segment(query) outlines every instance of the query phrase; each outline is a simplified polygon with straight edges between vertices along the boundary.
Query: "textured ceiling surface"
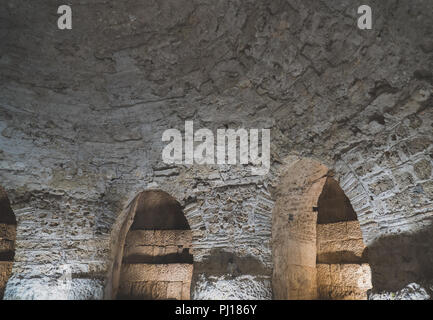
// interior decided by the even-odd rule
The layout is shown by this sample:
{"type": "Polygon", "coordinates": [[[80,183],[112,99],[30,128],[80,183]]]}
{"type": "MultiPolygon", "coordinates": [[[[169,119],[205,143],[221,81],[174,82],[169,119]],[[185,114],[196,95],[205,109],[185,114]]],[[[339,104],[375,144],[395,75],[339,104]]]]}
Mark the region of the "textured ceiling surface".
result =
{"type": "Polygon", "coordinates": [[[352,204],[360,222],[365,243],[372,248],[373,290],[388,292],[401,290],[412,282],[414,295],[426,292],[433,277],[429,268],[433,262],[431,220],[433,213],[432,148],[433,134],[433,13],[431,1],[369,1],[373,11],[373,30],[359,30],[356,26],[358,1],[206,1],[175,0],[153,1],[110,1],[72,0],[73,30],[58,30],[57,1],[4,1],[0,14],[0,183],[7,193],[18,221],[16,252],[13,274],[6,289],[6,298],[102,298],[110,261],[110,243],[112,227],[121,211],[138,192],[150,188],[162,189],[177,199],[182,205],[193,234],[195,269],[191,298],[271,298],[272,257],[270,242],[274,193],[286,166],[300,158],[314,158],[332,170],[352,204]],[[169,128],[183,129],[185,120],[193,120],[195,128],[271,128],[271,170],[266,176],[251,176],[248,166],[165,165],[162,161],[162,133],[169,128]],[[64,289],[58,282],[66,267],[74,275],[71,287],[64,289]],[[222,268],[214,268],[221,257],[232,256],[222,268]]]}

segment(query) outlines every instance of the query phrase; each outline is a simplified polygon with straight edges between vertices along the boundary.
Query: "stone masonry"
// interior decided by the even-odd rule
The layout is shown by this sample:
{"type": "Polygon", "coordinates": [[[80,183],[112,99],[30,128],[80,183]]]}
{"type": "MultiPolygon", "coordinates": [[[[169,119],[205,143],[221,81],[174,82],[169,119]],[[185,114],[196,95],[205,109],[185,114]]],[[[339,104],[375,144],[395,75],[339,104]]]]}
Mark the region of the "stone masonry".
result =
{"type": "Polygon", "coordinates": [[[0,15],[0,184],[8,195],[17,222],[14,264],[4,292],[4,299],[110,299],[111,270],[117,267],[113,251],[128,231],[116,227],[125,221],[128,205],[142,190],[155,189],[166,191],[180,203],[191,230],[194,265],[191,286],[191,299],[231,299],[312,298],[317,282],[307,275],[316,273],[316,227],[313,210],[327,173],[338,182],[354,209],[369,256],[373,298],[403,297],[407,299],[433,296],[433,106],[433,50],[431,1],[371,0],[373,29],[360,31],[357,26],[357,8],[365,1],[285,0],[194,0],[116,1],[70,0],[73,12],[73,30],[59,30],[56,26],[58,1],[3,0],[0,15]],[[271,169],[266,176],[251,176],[251,165],[169,165],[162,162],[163,132],[171,127],[181,130],[190,119],[196,128],[271,129],[271,169]],[[287,276],[294,265],[282,260],[289,252],[298,260],[306,249],[309,257],[299,263],[298,273],[307,276],[299,283],[287,276]],[[70,274],[70,287],[64,288],[61,280],[70,274]],[[286,286],[290,280],[301,290],[291,290],[286,286]]]}

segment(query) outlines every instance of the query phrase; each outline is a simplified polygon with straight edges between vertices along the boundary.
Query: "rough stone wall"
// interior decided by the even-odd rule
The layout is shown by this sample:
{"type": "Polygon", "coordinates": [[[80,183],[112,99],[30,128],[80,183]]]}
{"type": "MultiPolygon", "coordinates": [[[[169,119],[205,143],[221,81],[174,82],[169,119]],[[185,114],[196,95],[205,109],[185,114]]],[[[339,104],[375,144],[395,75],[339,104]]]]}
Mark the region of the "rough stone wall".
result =
{"type": "Polygon", "coordinates": [[[348,221],[339,223],[317,224],[317,287],[319,299],[346,300],[363,300],[367,299],[367,291],[372,288],[371,281],[371,269],[368,263],[368,259],[366,247],[363,241],[359,221],[348,221]]]}
{"type": "Polygon", "coordinates": [[[334,170],[359,219],[365,242],[370,248],[374,290],[388,292],[400,290],[411,283],[428,292],[433,278],[430,267],[433,263],[431,218],[433,213],[432,147],[432,95],[433,43],[431,37],[433,16],[430,0],[411,1],[383,0],[370,1],[374,14],[373,31],[362,31],[356,28],[356,9],[363,1],[319,1],[315,0],[263,1],[207,1],[171,0],[142,2],[138,0],[97,2],[88,0],[73,0],[73,30],[65,32],[56,28],[57,1],[23,1],[7,0],[0,13],[0,179],[10,198],[18,221],[16,256],[12,276],[6,288],[6,298],[102,298],[110,257],[110,233],[117,216],[139,191],[156,186],[168,192],[186,206],[185,213],[191,227],[198,265],[219,255],[229,256],[222,274],[198,272],[193,289],[193,298],[229,297],[271,298],[270,277],[272,266],[270,235],[275,186],[286,156],[313,157],[334,170]],[[161,162],[162,132],[169,128],[182,128],[185,120],[194,120],[194,126],[212,129],[228,127],[271,128],[272,167],[269,176],[251,177],[248,166],[167,166],[161,162]],[[72,289],[64,291],[57,281],[64,273],[63,266],[72,269],[72,289]],[[245,267],[245,261],[254,261],[252,270],[245,267]]]}
{"type": "Polygon", "coordinates": [[[123,256],[123,263],[120,272],[120,277],[119,290],[117,298],[124,299],[166,299],[189,300],[192,275],[193,271],[192,257],[189,253],[191,246],[191,230],[130,230],[127,234],[123,256]]]}
{"type": "Polygon", "coordinates": [[[317,263],[331,263],[346,262],[357,263],[368,262],[367,250],[362,237],[360,226],[358,221],[348,221],[329,224],[317,225],[317,263]]]}
{"type": "Polygon", "coordinates": [[[122,266],[121,277],[121,286],[119,294],[122,298],[135,299],[165,299],[190,300],[190,290],[193,268],[192,264],[179,264],[173,263],[171,264],[127,264],[122,266]]]}
{"type": "Polygon", "coordinates": [[[367,290],[371,289],[371,271],[370,267],[367,263],[361,264],[351,264],[347,263],[339,264],[317,264],[318,296],[319,299],[342,300],[367,300],[367,290]]]}
{"type": "Polygon", "coordinates": [[[173,260],[188,260],[192,252],[191,243],[191,230],[130,230],[127,235],[125,242],[125,246],[123,254],[123,260],[132,262],[140,260],[154,263],[163,262],[169,263],[173,260]]]}

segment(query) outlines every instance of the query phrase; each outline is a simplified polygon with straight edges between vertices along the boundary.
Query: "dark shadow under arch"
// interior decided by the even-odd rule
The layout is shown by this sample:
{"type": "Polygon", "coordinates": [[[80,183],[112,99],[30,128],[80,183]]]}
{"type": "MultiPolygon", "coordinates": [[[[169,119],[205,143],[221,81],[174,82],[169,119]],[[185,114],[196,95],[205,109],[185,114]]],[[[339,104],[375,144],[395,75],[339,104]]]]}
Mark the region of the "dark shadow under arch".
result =
{"type": "Polygon", "coordinates": [[[318,205],[317,212],[318,210],[317,223],[319,224],[323,224],[340,222],[345,221],[353,221],[357,220],[357,216],[349,200],[342,189],[337,181],[331,177],[327,177],[318,201],[318,205]]]}
{"type": "Polygon", "coordinates": [[[16,227],[17,223],[15,215],[11,207],[10,202],[4,189],[0,185],[0,299],[3,299],[4,292],[7,282],[10,277],[12,273],[12,267],[14,259],[15,253],[16,227]]]}
{"type": "Polygon", "coordinates": [[[137,205],[133,224],[131,226],[130,230],[189,230],[190,228],[182,210],[180,203],[166,192],[159,190],[148,190],[140,193],[136,199],[137,205]]]}
{"type": "Polygon", "coordinates": [[[372,271],[372,280],[373,286],[372,293],[391,292],[395,292],[403,289],[412,283],[417,283],[424,287],[428,294],[433,297],[433,240],[433,218],[429,218],[424,222],[428,225],[419,230],[383,236],[378,239],[369,246],[369,258],[372,271]]]}

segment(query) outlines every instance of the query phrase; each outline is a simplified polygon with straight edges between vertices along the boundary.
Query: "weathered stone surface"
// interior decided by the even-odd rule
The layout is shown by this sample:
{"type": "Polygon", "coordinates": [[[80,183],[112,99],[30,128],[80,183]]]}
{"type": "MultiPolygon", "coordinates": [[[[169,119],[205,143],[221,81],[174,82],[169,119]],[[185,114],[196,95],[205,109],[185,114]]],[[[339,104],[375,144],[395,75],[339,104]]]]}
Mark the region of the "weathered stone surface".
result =
{"type": "Polygon", "coordinates": [[[349,221],[343,222],[317,225],[317,263],[359,263],[367,261],[366,252],[366,247],[363,241],[360,225],[358,221],[349,221]]]}
{"type": "Polygon", "coordinates": [[[11,274],[12,270],[12,266],[13,262],[5,261],[0,261],[0,298],[2,298],[4,294],[4,289],[5,291],[6,284],[11,274]]]}
{"type": "MultiPolygon", "coordinates": [[[[179,300],[183,299],[182,293],[183,283],[181,282],[169,282],[167,286],[167,293],[166,298],[169,299],[174,299],[179,300]]],[[[186,296],[184,300],[189,300],[189,293],[187,298],[186,296]]],[[[185,290],[189,292],[190,290],[190,286],[185,290]]]]}
{"type": "MultiPolygon", "coordinates": [[[[85,0],[73,8],[73,30],[61,31],[56,28],[56,4],[52,1],[21,1],[6,0],[0,13],[0,98],[0,180],[10,199],[18,222],[16,260],[5,298],[55,298],[58,294],[59,263],[68,265],[86,279],[74,286],[74,297],[100,297],[101,281],[94,274],[105,275],[113,262],[110,255],[111,230],[122,210],[140,190],[159,187],[187,206],[185,215],[191,228],[196,262],[202,261],[216,247],[240,256],[253,256],[279,279],[288,266],[277,266],[272,257],[272,246],[278,257],[288,254],[285,242],[272,243],[271,230],[302,243],[309,242],[316,230],[308,227],[314,202],[296,198],[296,187],[279,178],[286,165],[299,156],[313,158],[335,172],[359,219],[365,242],[380,259],[372,261],[373,291],[399,291],[410,282],[431,284],[432,231],[429,227],[433,213],[433,188],[427,162],[433,153],[432,121],[431,42],[432,0],[394,2],[379,0],[370,1],[374,14],[373,30],[363,31],[356,28],[357,12],[355,3],[346,0],[262,1],[206,1],[172,0],[151,2],[107,0],[103,3],[85,0]],[[272,165],[268,176],[251,176],[249,166],[166,165],[161,161],[162,131],[171,128],[183,129],[184,121],[192,119],[197,126],[214,130],[225,127],[271,128],[272,165]],[[280,186],[286,192],[280,196],[273,192],[280,186]],[[380,268],[383,257],[387,257],[385,272],[380,268]],[[88,252],[79,247],[80,242],[89,245],[88,252]]],[[[271,298],[270,281],[239,274],[235,279],[199,277],[193,297],[212,298],[212,292],[222,297],[271,298]]]]}
{"type": "Polygon", "coordinates": [[[373,194],[378,195],[386,191],[390,190],[394,187],[394,183],[393,182],[390,178],[386,177],[384,177],[371,184],[370,185],[370,189],[373,194]]]}
{"type": "Polygon", "coordinates": [[[411,283],[402,289],[396,292],[392,292],[374,293],[370,294],[368,298],[371,300],[430,300],[431,297],[427,290],[421,286],[415,283],[411,283]]]}
{"type": "Polygon", "coordinates": [[[431,177],[432,169],[431,161],[428,161],[424,159],[422,159],[414,164],[414,170],[417,177],[421,180],[425,180],[430,178],[431,177]]]}
{"type": "Polygon", "coordinates": [[[357,300],[363,300],[367,299],[367,290],[371,289],[372,286],[371,281],[371,270],[369,264],[318,264],[317,267],[318,291],[318,295],[320,299],[357,300]]]}
{"type": "Polygon", "coordinates": [[[132,282],[139,281],[184,281],[184,279],[191,279],[192,271],[194,266],[187,264],[125,264],[122,269],[121,278],[121,282],[126,281],[132,282]]]}
{"type": "Polygon", "coordinates": [[[365,248],[365,246],[361,238],[356,240],[330,241],[326,242],[322,242],[318,244],[317,250],[318,262],[329,262],[333,261],[346,262],[359,262],[363,261],[363,255],[365,248]]]}
{"type": "Polygon", "coordinates": [[[195,300],[213,300],[217,299],[226,300],[249,300],[253,299],[262,300],[268,300],[272,291],[270,277],[266,277],[246,275],[235,277],[217,276],[205,277],[204,275],[200,275],[196,285],[194,287],[191,298],[195,300]]]}
{"type": "Polygon", "coordinates": [[[308,160],[296,161],[284,171],[277,191],[277,199],[273,213],[273,259],[274,265],[272,281],[274,298],[279,299],[313,299],[317,298],[316,273],[316,238],[317,214],[313,211],[313,207],[317,207],[318,200],[326,180],[327,168],[316,161],[308,160]]]}
{"type": "Polygon", "coordinates": [[[8,283],[8,289],[5,296],[6,299],[15,300],[99,300],[103,299],[103,291],[104,285],[103,281],[94,279],[73,279],[65,284],[61,280],[57,281],[53,281],[50,277],[38,278],[29,279],[22,284],[22,280],[12,277],[8,283]]]}
{"type": "Polygon", "coordinates": [[[179,245],[187,247],[191,246],[192,239],[191,230],[132,230],[128,232],[126,240],[126,244],[129,245],[139,246],[146,245],[162,246],[179,245]]]}

